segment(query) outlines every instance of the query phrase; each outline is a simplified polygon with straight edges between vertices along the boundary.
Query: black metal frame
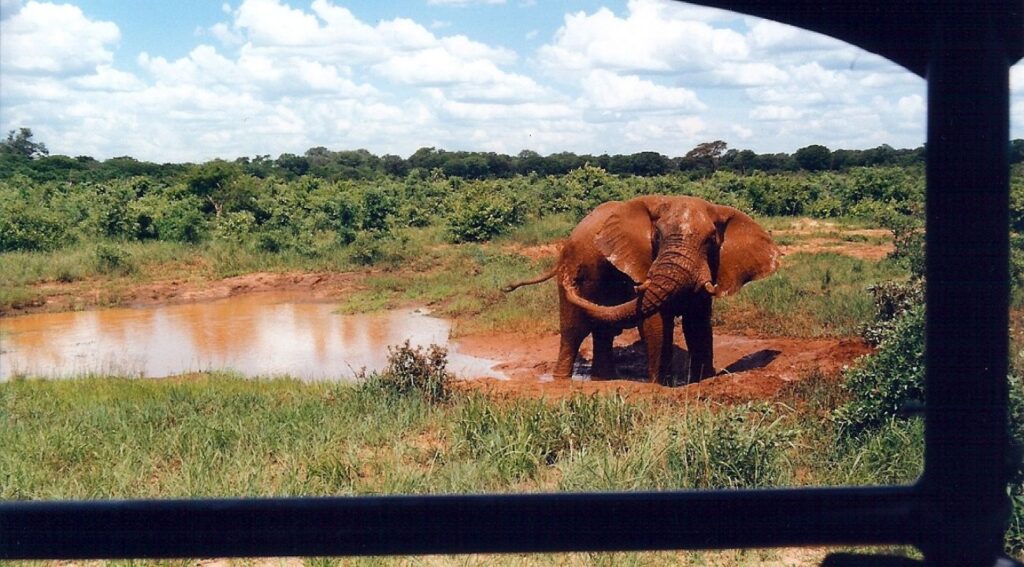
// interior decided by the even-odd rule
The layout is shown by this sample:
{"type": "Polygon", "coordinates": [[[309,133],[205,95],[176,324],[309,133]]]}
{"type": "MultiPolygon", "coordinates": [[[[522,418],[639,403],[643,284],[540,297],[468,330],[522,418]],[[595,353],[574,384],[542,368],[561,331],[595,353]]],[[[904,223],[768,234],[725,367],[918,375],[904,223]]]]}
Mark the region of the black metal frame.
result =
{"type": "Polygon", "coordinates": [[[927,207],[927,387],[925,472],[912,486],[700,492],[421,496],[157,501],[0,502],[0,558],[76,558],[405,554],[595,550],[687,549],[824,544],[907,544],[919,547],[931,564],[993,565],[1000,553],[1008,510],[1007,366],[1008,344],[1008,68],[1024,54],[1024,26],[1019,1],[937,2],[894,0],[879,2],[834,3],[793,0],[713,0],[699,3],[767,17],[825,33],[882,54],[928,80],[927,207]]]}

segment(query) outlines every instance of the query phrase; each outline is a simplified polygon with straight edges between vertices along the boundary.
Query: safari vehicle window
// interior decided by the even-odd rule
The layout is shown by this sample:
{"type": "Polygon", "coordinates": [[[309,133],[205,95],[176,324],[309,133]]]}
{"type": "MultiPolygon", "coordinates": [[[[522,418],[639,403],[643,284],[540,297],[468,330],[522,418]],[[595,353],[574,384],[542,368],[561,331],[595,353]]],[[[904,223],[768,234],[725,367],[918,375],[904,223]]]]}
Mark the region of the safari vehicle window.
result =
{"type": "Polygon", "coordinates": [[[1016,484],[1006,496],[1008,449],[1019,415],[1007,411],[1008,309],[1008,68],[1021,55],[1020,14],[1010,6],[904,5],[868,26],[854,9],[833,20],[808,2],[728,6],[834,35],[892,59],[775,23],[686,5],[639,1],[562,15],[537,28],[537,6],[419,7],[404,15],[319,1],[306,5],[247,1],[204,16],[203,42],[180,57],[153,46],[125,62],[113,45],[120,37],[135,50],[144,25],[82,0],[81,5],[3,3],[5,109],[0,244],[8,283],[0,325],[3,414],[0,418],[0,555],[7,557],[131,557],[674,549],[858,543],[914,545],[936,564],[989,562],[1001,552],[1020,553],[1016,484]],[[57,19],[81,29],[91,48],[23,55],[57,19]],[[501,11],[509,25],[487,36],[484,9],[501,11]],[[882,487],[782,489],[839,484],[877,484],[882,487]]]}

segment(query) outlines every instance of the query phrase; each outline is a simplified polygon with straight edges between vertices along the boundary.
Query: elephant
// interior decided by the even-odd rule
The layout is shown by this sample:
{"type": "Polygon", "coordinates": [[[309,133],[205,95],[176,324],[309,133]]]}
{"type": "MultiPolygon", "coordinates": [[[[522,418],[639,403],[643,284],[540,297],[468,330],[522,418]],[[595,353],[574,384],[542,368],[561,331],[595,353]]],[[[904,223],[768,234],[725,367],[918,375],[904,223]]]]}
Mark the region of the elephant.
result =
{"type": "Polygon", "coordinates": [[[638,326],[646,347],[648,379],[654,383],[664,381],[671,366],[674,318],[681,317],[683,333],[690,356],[688,383],[699,381],[716,373],[713,363],[712,299],[736,293],[746,283],[772,275],[778,267],[780,252],[769,233],[742,211],[689,196],[652,195],[601,204],[580,221],[563,245],[556,265],[544,275],[505,286],[502,291],[510,292],[519,287],[539,283],[557,276],[560,311],[560,347],[553,373],[555,379],[569,379],[581,344],[587,335],[593,334],[593,377],[614,378],[616,374],[612,358],[612,340],[624,328],[638,326]]]}

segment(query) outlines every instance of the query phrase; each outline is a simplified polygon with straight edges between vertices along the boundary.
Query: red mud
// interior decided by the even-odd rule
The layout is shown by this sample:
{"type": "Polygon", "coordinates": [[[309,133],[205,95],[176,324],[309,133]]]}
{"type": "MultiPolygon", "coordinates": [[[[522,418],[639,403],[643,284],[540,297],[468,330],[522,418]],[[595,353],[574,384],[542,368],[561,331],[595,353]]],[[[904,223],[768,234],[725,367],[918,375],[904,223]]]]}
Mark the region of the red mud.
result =
{"type": "MultiPolygon", "coordinates": [[[[462,337],[458,342],[461,353],[504,361],[496,367],[509,376],[509,380],[481,379],[467,382],[488,392],[502,396],[527,396],[562,397],[576,393],[617,392],[630,397],[656,396],[689,399],[697,398],[728,402],[770,399],[779,394],[786,385],[801,380],[814,373],[837,377],[842,368],[871,350],[861,340],[828,338],[812,339],[768,338],[719,333],[715,337],[715,362],[720,374],[695,384],[670,387],[647,383],[645,375],[645,357],[635,329],[623,333],[615,340],[615,355],[620,378],[612,380],[591,380],[579,377],[588,373],[587,365],[590,355],[589,340],[581,350],[582,363],[577,363],[576,379],[555,381],[549,376],[558,351],[558,335],[493,334],[462,337]]],[[[673,367],[677,376],[684,375],[686,356],[681,338],[677,338],[673,367]]]]}
{"type": "Polygon", "coordinates": [[[9,316],[43,312],[71,311],[94,307],[115,305],[130,306],[145,306],[210,301],[252,292],[277,291],[283,292],[300,291],[309,294],[310,299],[331,299],[358,288],[360,281],[365,278],[365,274],[349,273],[316,273],[300,272],[282,273],[258,272],[217,280],[206,280],[194,281],[186,279],[166,280],[118,287],[107,282],[89,280],[70,283],[48,282],[35,287],[45,299],[6,308],[0,307],[0,315],[9,316]]]}

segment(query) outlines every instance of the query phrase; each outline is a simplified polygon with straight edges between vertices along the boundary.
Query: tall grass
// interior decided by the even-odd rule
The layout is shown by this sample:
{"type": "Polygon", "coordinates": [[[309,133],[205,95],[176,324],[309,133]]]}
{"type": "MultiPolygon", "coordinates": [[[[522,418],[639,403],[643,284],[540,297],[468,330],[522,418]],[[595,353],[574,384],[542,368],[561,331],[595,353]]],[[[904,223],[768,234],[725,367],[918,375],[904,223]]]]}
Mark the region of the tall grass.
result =
{"type": "MultiPolygon", "coordinates": [[[[576,396],[561,400],[519,398],[496,400],[477,394],[454,393],[445,401],[433,404],[422,389],[392,388],[374,378],[362,384],[304,383],[287,379],[247,380],[231,374],[213,373],[158,380],[95,377],[60,381],[24,380],[0,383],[0,489],[0,499],[65,499],[503,492],[765,487],[770,486],[908,482],[919,473],[922,457],[921,424],[895,422],[865,439],[839,444],[827,422],[816,413],[831,403],[832,395],[800,392],[815,402],[802,405],[763,403],[733,406],[654,399],[627,400],[617,395],[576,396]]],[[[587,564],[604,563],[704,564],[701,556],[666,554],[579,554],[529,557],[527,563],[587,564]]],[[[754,564],[773,557],[772,552],[748,551],[715,555],[726,565],[754,564]]],[[[501,562],[502,558],[459,558],[459,562],[501,562]]],[[[827,387],[823,381],[810,381],[811,387],[827,387]]]]}
{"type": "Polygon", "coordinates": [[[716,322],[729,328],[750,329],[763,334],[808,338],[826,336],[845,336],[856,335],[861,327],[874,317],[874,303],[867,286],[884,281],[906,277],[906,270],[888,261],[873,262],[833,253],[798,253],[786,257],[777,273],[766,279],[748,284],[739,294],[716,302],[715,311],[716,322]]]}

